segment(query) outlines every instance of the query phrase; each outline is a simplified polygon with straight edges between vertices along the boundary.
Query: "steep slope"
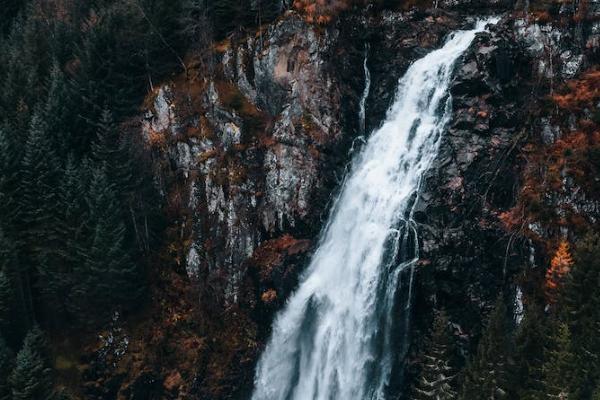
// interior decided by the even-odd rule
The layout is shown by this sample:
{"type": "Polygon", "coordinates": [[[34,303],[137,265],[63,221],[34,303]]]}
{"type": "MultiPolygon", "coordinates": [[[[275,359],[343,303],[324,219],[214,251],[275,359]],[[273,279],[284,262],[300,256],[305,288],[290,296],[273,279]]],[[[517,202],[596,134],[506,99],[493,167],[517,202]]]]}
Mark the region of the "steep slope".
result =
{"type": "MultiPolygon", "coordinates": [[[[524,4],[455,1],[440,3],[438,9],[415,9],[394,12],[360,8],[345,11],[328,26],[314,26],[292,11],[250,36],[233,35],[216,47],[216,62],[210,75],[202,64],[191,59],[188,74],[164,83],[148,96],[139,130],[153,156],[156,182],[168,204],[165,212],[170,222],[162,260],[158,261],[151,322],[127,322],[133,354],[119,360],[118,373],[89,374],[89,382],[113,383],[122,398],[248,398],[252,390],[255,363],[268,336],[274,312],[285,303],[307,262],[352,154],[362,143],[359,110],[365,82],[363,65],[366,48],[372,85],[366,100],[366,132],[379,126],[393,101],[393,88],[412,62],[441,45],[450,31],[471,26],[476,15],[503,13],[500,23],[487,34],[479,35],[464,56],[451,84],[453,116],[418,198],[415,216],[420,238],[420,257],[416,269],[407,381],[392,369],[392,389],[401,393],[419,367],[415,363],[435,308],[445,307],[465,353],[472,349],[480,334],[482,322],[499,291],[512,295],[538,296],[531,288],[559,239],[575,240],[584,227],[595,224],[599,214],[597,185],[583,179],[597,171],[591,162],[584,161],[585,174],[578,173],[583,144],[597,148],[598,78],[594,66],[598,61],[600,6],[595,2],[567,5],[530,3],[532,13],[523,13],[524,4]],[[591,88],[589,96],[578,96],[584,88],[591,88]],[[564,149],[575,149],[565,160],[564,149]],[[155,356],[162,352],[173,353],[168,357],[155,356]]],[[[111,398],[98,392],[88,391],[89,398],[111,398]]]]}

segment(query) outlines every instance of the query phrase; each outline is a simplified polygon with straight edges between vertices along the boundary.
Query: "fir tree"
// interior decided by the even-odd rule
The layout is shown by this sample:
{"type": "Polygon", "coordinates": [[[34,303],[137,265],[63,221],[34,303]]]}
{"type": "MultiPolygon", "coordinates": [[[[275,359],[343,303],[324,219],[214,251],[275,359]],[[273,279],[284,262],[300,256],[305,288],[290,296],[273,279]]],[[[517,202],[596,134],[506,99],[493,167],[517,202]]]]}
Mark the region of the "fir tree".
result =
{"type": "Polygon", "coordinates": [[[128,196],[138,187],[138,182],[134,176],[135,166],[130,155],[127,140],[119,135],[119,131],[115,123],[110,111],[105,109],[102,114],[100,122],[98,125],[96,141],[92,145],[92,158],[100,164],[105,172],[109,181],[117,188],[119,192],[124,193],[128,196]]]}
{"type": "Polygon", "coordinates": [[[0,226],[0,273],[1,277],[0,290],[0,302],[4,311],[4,316],[0,316],[0,319],[4,318],[8,318],[3,325],[0,321],[0,327],[5,334],[4,338],[12,345],[20,342],[22,337],[27,330],[33,317],[31,293],[25,281],[28,272],[19,267],[19,261],[16,247],[10,237],[7,237],[0,226]]]}
{"type": "Polygon", "coordinates": [[[14,290],[13,290],[11,281],[8,275],[4,269],[0,269],[0,327],[5,328],[8,326],[12,312],[12,308],[15,300],[14,290]]]}
{"type": "Polygon", "coordinates": [[[31,333],[27,335],[22,348],[17,355],[16,360],[15,367],[9,379],[12,393],[12,399],[17,400],[48,400],[52,398],[52,384],[51,371],[46,365],[44,358],[42,354],[46,350],[38,348],[40,344],[37,333],[31,333]]]}
{"type": "Polygon", "coordinates": [[[563,291],[563,318],[566,322],[572,337],[573,350],[577,356],[577,360],[573,368],[576,372],[576,376],[581,379],[581,389],[584,396],[589,396],[593,388],[593,383],[600,378],[600,235],[588,235],[578,243],[575,255],[575,262],[567,279],[563,291]]]}
{"type": "Polygon", "coordinates": [[[63,175],[59,185],[57,198],[59,216],[56,229],[58,233],[59,240],[57,250],[59,262],[50,265],[46,264],[39,268],[40,274],[40,290],[53,311],[59,315],[72,315],[75,308],[72,303],[73,293],[76,282],[85,278],[76,275],[77,268],[85,262],[84,249],[89,239],[89,232],[85,199],[83,195],[87,190],[81,175],[85,169],[76,164],[74,157],[70,156],[67,161],[63,175]]]}
{"type": "Polygon", "coordinates": [[[545,362],[543,368],[543,392],[546,398],[551,399],[563,400],[578,398],[573,396],[573,392],[577,391],[577,383],[579,380],[573,368],[576,363],[576,358],[572,351],[571,335],[567,324],[559,324],[556,332],[552,337],[551,347],[547,353],[545,362]]]}
{"type": "Polygon", "coordinates": [[[432,335],[427,346],[427,350],[424,356],[423,369],[413,392],[413,398],[417,400],[449,400],[456,399],[457,395],[452,386],[455,375],[454,369],[451,365],[451,359],[453,356],[453,348],[452,339],[448,329],[449,320],[445,312],[441,311],[435,317],[432,335]]]}
{"type": "Polygon", "coordinates": [[[29,347],[35,350],[38,354],[43,363],[46,368],[50,368],[51,364],[51,359],[50,355],[48,342],[46,336],[42,330],[39,325],[35,324],[28,333],[25,338],[23,343],[23,347],[29,347]]]}
{"type": "Polygon", "coordinates": [[[99,168],[94,171],[88,194],[88,200],[90,211],[91,236],[89,246],[85,251],[85,262],[80,267],[77,272],[82,279],[75,288],[75,294],[83,303],[82,313],[88,307],[102,314],[107,314],[115,307],[128,306],[139,297],[144,288],[139,269],[133,261],[125,242],[125,227],[120,216],[118,203],[114,190],[114,186],[109,183],[103,169],[99,168]]]}
{"type": "Polygon", "coordinates": [[[4,338],[0,335],[0,400],[11,400],[11,393],[8,378],[13,368],[13,355],[4,338]]]}
{"type": "Polygon", "coordinates": [[[476,355],[466,367],[460,399],[465,400],[472,400],[483,399],[487,400],[508,399],[510,394],[509,375],[510,368],[508,355],[510,351],[511,344],[509,339],[510,333],[506,307],[501,295],[499,296],[489,320],[488,324],[478,346],[476,355]]]}
{"type": "Polygon", "coordinates": [[[21,167],[21,177],[20,188],[22,211],[24,241],[27,245],[28,252],[35,254],[51,250],[54,246],[57,209],[56,194],[56,188],[58,183],[59,165],[52,141],[51,142],[42,113],[39,109],[33,116],[30,126],[21,167]]]}
{"type": "Polygon", "coordinates": [[[3,171],[0,175],[0,227],[6,231],[15,229],[15,219],[20,207],[20,203],[18,193],[18,184],[19,180],[18,173],[20,159],[21,149],[16,140],[13,133],[8,126],[0,126],[0,171],[3,171]]]}
{"type": "Polygon", "coordinates": [[[523,400],[529,400],[538,399],[543,388],[542,379],[542,369],[544,358],[545,346],[547,342],[547,335],[543,312],[536,304],[530,304],[527,308],[523,319],[517,331],[515,339],[515,384],[519,397],[523,400]]]}
{"type": "Polygon", "coordinates": [[[49,132],[54,140],[54,147],[58,154],[67,154],[72,145],[70,136],[73,129],[72,123],[76,118],[77,109],[72,100],[65,76],[56,60],[54,60],[49,75],[49,86],[46,103],[45,102],[43,113],[47,131],[49,132]]]}

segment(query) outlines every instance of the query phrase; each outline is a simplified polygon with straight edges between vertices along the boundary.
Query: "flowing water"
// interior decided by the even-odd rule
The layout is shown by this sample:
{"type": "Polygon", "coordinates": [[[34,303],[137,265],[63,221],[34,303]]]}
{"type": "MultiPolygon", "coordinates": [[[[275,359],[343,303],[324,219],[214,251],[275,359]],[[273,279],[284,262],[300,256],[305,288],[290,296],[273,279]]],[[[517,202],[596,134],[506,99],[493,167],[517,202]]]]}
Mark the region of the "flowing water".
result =
{"type": "Polygon", "coordinates": [[[359,132],[364,135],[366,128],[366,103],[370,91],[371,79],[370,75],[370,71],[368,67],[368,56],[369,46],[368,43],[365,47],[365,54],[364,59],[363,66],[365,77],[365,84],[363,92],[359,104],[359,132]]]}
{"type": "Polygon", "coordinates": [[[371,134],[366,144],[356,156],[323,232],[320,243],[296,290],[274,322],[272,335],[257,366],[253,400],[352,400],[385,399],[394,360],[403,356],[407,341],[412,279],[418,246],[412,214],[422,176],[436,156],[441,136],[450,117],[451,101],[448,90],[455,63],[469,46],[477,33],[484,30],[490,20],[479,22],[473,30],[454,32],[444,46],[414,63],[399,82],[395,99],[382,126],[371,134]],[[409,283],[402,309],[398,310],[398,288],[403,269],[408,271],[409,283]]]}

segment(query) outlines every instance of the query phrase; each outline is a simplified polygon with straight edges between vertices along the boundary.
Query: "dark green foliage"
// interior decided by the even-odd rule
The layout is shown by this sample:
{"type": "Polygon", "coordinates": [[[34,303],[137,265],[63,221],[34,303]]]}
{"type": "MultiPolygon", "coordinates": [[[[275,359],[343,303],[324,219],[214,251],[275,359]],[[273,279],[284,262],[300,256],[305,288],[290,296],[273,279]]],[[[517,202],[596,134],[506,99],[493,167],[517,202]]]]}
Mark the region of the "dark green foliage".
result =
{"type": "Polygon", "coordinates": [[[546,356],[546,360],[543,367],[543,394],[550,398],[570,398],[578,398],[579,387],[578,382],[580,382],[574,367],[576,363],[575,355],[572,350],[571,335],[567,324],[559,324],[552,338],[552,342],[546,356]]]}
{"type": "MultiPolygon", "coordinates": [[[[283,10],[283,1],[277,0],[184,0],[184,10],[194,10],[193,16],[206,16],[211,23],[216,39],[221,39],[237,30],[253,28],[274,20],[283,10]]],[[[190,22],[184,12],[184,21],[190,22]]]]}
{"type": "Polygon", "coordinates": [[[118,120],[135,112],[150,84],[178,66],[182,67],[180,41],[175,34],[180,31],[177,24],[179,7],[179,1],[155,0],[128,0],[116,3],[95,10],[97,17],[87,23],[89,28],[75,52],[79,65],[75,79],[75,86],[83,101],[82,106],[88,120],[98,121],[105,107],[110,107],[118,120]]]}
{"type": "Polygon", "coordinates": [[[0,175],[0,213],[3,217],[0,221],[0,228],[5,230],[11,226],[14,222],[15,217],[14,213],[19,207],[17,195],[18,182],[18,166],[20,149],[8,127],[4,127],[0,126],[0,171],[3,171],[0,175]]]}
{"type": "Polygon", "coordinates": [[[104,110],[98,125],[96,141],[92,143],[92,156],[94,160],[104,172],[108,180],[123,193],[129,195],[139,186],[139,177],[134,175],[135,168],[128,146],[128,141],[121,136],[110,111],[104,110]]]}
{"type": "Polygon", "coordinates": [[[11,400],[11,392],[8,380],[8,378],[13,368],[13,355],[4,338],[0,335],[0,400],[11,400]]]}
{"type": "Polygon", "coordinates": [[[412,398],[416,400],[450,400],[458,398],[456,392],[453,388],[453,382],[455,378],[456,372],[451,364],[454,350],[453,341],[448,327],[449,323],[447,315],[443,311],[438,313],[435,318],[431,337],[427,345],[427,349],[424,357],[422,370],[414,389],[412,398]]]}
{"type": "Polygon", "coordinates": [[[2,18],[0,18],[0,35],[6,33],[9,29],[13,20],[22,8],[27,2],[23,0],[3,0],[1,4],[2,8],[2,18]]]}
{"type": "Polygon", "coordinates": [[[46,252],[50,250],[56,238],[52,231],[52,227],[56,225],[57,206],[56,189],[59,177],[59,163],[55,150],[54,145],[41,111],[37,111],[33,116],[31,121],[21,165],[19,187],[21,212],[21,216],[24,229],[22,229],[23,241],[32,257],[28,260],[33,263],[38,262],[47,256],[46,252]]]}
{"type": "Polygon", "coordinates": [[[507,313],[507,309],[500,295],[489,318],[488,324],[478,346],[476,354],[467,366],[464,375],[464,380],[460,398],[464,400],[493,399],[509,399],[511,387],[510,382],[510,371],[512,367],[509,363],[509,356],[511,349],[510,328],[507,313]]]}
{"type": "Polygon", "coordinates": [[[38,332],[32,331],[26,337],[22,348],[17,355],[15,365],[9,379],[12,393],[12,399],[17,400],[46,400],[52,398],[52,380],[51,371],[48,367],[45,360],[44,355],[47,350],[43,346],[46,344],[41,340],[38,332]]]}
{"type": "Polygon", "coordinates": [[[181,68],[184,51],[180,25],[182,9],[179,1],[155,0],[127,0],[118,2],[99,0],[92,2],[68,1],[55,4],[41,1],[19,2],[20,15],[16,17],[16,3],[7,3],[5,33],[0,39],[0,170],[0,320],[10,320],[10,328],[5,328],[6,338],[11,345],[19,346],[23,335],[35,320],[57,327],[85,321],[92,324],[101,321],[102,313],[85,312],[86,305],[108,312],[110,308],[121,308],[144,292],[143,255],[148,254],[159,203],[140,146],[118,128],[121,122],[137,112],[140,101],[154,81],[181,68]],[[104,184],[91,177],[98,173],[105,175],[104,184]]]}
{"type": "Polygon", "coordinates": [[[4,333],[4,337],[12,345],[16,344],[21,342],[21,335],[29,329],[30,322],[33,317],[31,307],[31,294],[26,286],[24,282],[26,274],[19,266],[19,261],[17,257],[17,249],[13,240],[0,228],[0,282],[0,306],[3,310],[0,319],[0,331],[4,333]]]}
{"type": "Polygon", "coordinates": [[[53,147],[58,154],[64,154],[70,150],[69,145],[72,141],[71,134],[73,131],[73,121],[76,117],[75,111],[77,110],[76,106],[72,100],[68,84],[66,78],[57,61],[55,60],[49,73],[48,93],[46,102],[44,106],[43,115],[47,130],[50,134],[53,143],[53,147]]]}
{"type": "Polygon", "coordinates": [[[590,395],[596,382],[600,380],[600,236],[594,234],[587,236],[577,244],[577,249],[575,253],[575,262],[568,277],[563,290],[562,311],[562,318],[568,325],[572,340],[572,346],[578,362],[573,367],[580,382],[581,392],[584,399],[590,395]]]}
{"type": "Polygon", "coordinates": [[[541,392],[543,388],[542,379],[542,367],[544,360],[544,354],[546,346],[548,334],[545,324],[543,311],[536,304],[531,304],[527,308],[522,321],[516,332],[515,343],[515,370],[514,374],[516,391],[521,399],[535,399],[541,392]]]}
{"type": "Polygon", "coordinates": [[[0,327],[6,328],[10,323],[10,317],[12,313],[12,308],[15,301],[15,296],[13,286],[11,281],[5,269],[0,269],[0,327]]]}
{"type": "Polygon", "coordinates": [[[133,261],[132,255],[126,244],[126,230],[121,218],[121,209],[113,186],[109,181],[103,168],[97,168],[93,172],[87,199],[89,206],[89,220],[92,227],[91,234],[88,246],[85,250],[85,257],[82,264],[77,267],[76,274],[79,279],[74,288],[74,295],[77,299],[76,306],[80,307],[79,312],[86,314],[91,310],[101,315],[107,315],[112,305],[126,306],[131,304],[143,293],[142,276],[138,266],[133,261]]]}

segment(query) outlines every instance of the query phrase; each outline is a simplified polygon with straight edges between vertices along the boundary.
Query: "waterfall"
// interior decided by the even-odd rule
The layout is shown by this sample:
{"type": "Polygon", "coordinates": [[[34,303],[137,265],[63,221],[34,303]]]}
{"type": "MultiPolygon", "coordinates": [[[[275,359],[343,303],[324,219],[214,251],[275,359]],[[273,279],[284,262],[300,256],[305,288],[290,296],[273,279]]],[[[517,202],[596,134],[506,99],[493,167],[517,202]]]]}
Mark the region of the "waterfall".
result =
{"type": "Polygon", "coordinates": [[[366,102],[370,91],[371,81],[370,72],[367,64],[368,62],[368,56],[369,46],[367,43],[365,46],[365,54],[364,58],[363,67],[365,78],[365,84],[363,92],[359,104],[359,132],[364,135],[366,128],[366,102]]]}
{"type": "Polygon", "coordinates": [[[372,400],[385,399],[394,360],[398,358],[396,336],[407,342],[408,327],[400,321],[403,331],[399,336],[396,325],[399,281],[403,271],[411,266],[409,288],[403,309],[409,308],[412,288],[413,267],[418,256],[415,224],[411,218],[421,179],[437,154],[441,137],[451,114],[451,101],[448,89],[455,63],[470,45],[477,33],[484,30],[486,25],[494,20],[480,21],[474,29],[452,33],[444,46],[412,64],[398,84],[395,100],[381,126],[371,134],[366,144],[355,157],[321,237],[319,245],[296,290],[275,320],[271,337],[257,365],[253,400],[372,400]]]}

